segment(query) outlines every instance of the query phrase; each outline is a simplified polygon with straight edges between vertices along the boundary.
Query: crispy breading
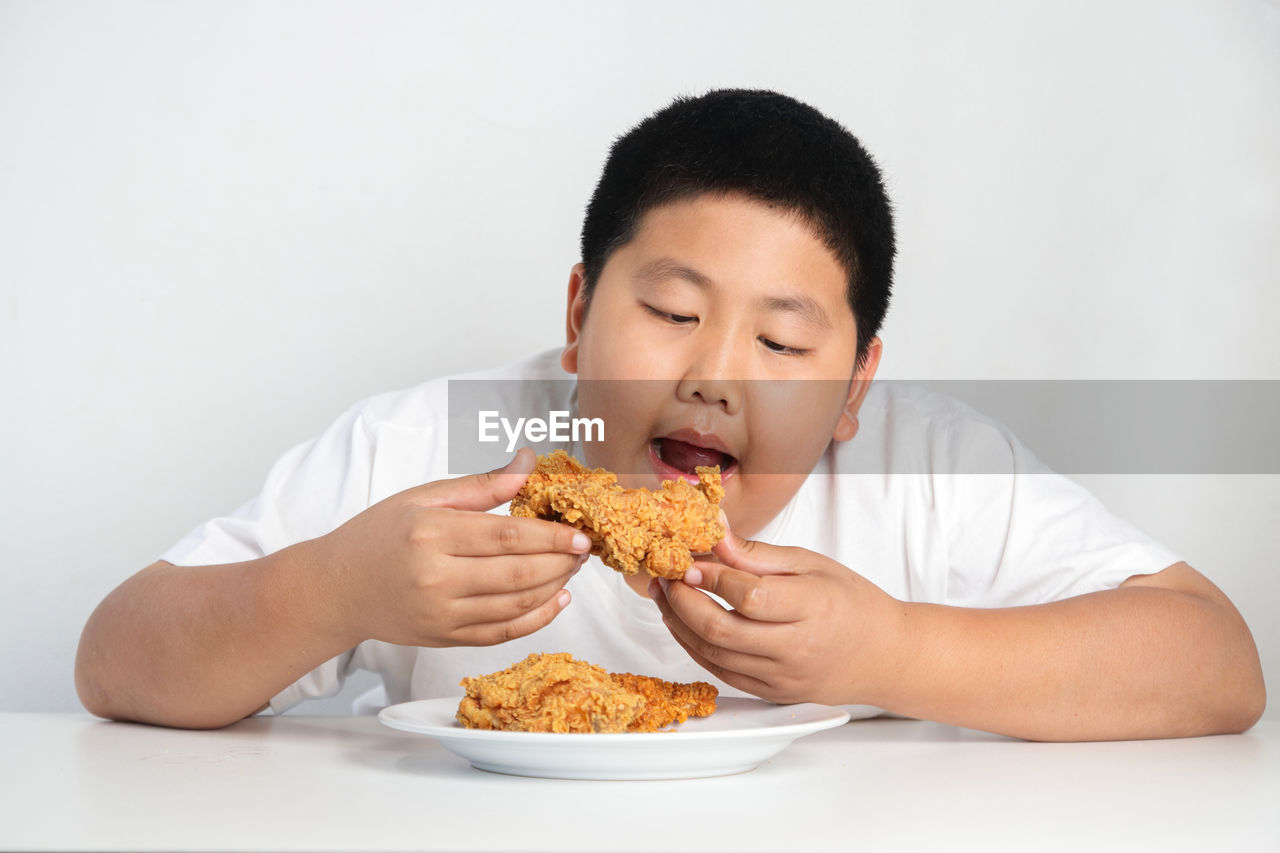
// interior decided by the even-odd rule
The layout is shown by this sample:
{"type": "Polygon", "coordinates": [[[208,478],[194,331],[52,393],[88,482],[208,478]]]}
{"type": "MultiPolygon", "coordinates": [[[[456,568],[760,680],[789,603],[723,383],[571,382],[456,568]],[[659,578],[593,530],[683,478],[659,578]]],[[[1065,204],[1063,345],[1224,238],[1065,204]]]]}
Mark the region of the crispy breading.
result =
{"type": "Polygon", "coordinates": [[[655,677],[623,673],[611,673],[616,683],[643,696],[645,700],[645,710],[629,725],[633,731],[653,731],[675,723],[682,723],[691,716],[709,716],[716,708],[717,688],[705,682],[681,683],[666,681],[655,677]]]}
{"type": "Polygon", "coordinates": [[[653,732],[695,716],[707,716],[715,710],[716,687],[703,682],[680,684],[628,673],[615,674],[564,653],[534,654],[502,671],[483,676],[464,678],[460,683],[467,691],[458,708],[457,721],[467,728],[533,732],[588,733],[653,732]]]}
{"type": "Polygon", "coordinates": [[[602,468],[589,469],[561,449],[538,458],[538,465],[511,502],[510,515],[541,518],[567,523],[584,531],[592,538],[592,553],[600,556],[604,563],[628,575],[643,569],[653,576],[679,579],[693,563],[693,553],[707,553],[726,533],[719,519],[719,504],[724,494],[719,467],[699,467],[695,469],[700,481],[697,487],[683,479],[663,481],[661,490],[625,489],[617,484],[616,475],[602,468]]]}

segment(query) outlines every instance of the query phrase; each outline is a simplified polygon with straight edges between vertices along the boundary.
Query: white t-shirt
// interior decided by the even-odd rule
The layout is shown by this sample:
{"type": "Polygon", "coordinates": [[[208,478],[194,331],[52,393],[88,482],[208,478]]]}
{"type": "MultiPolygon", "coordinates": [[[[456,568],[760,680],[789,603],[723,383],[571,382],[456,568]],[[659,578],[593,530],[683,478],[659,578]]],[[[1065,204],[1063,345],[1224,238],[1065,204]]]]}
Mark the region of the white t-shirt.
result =
{"type": "MultiPolygon", "coordinates": [[[[1007,429],[951,398],[899,383],[873,383],[859,412],[860,430],[852,442],[833,443],[793,498],[755,539],[773,544],[801,546],[826,555],[856,571],[897,599],[963,606],[999,607],[1035,604],[1114,587],[1132,575],[1158,572],[1182,559],[1108,511],[1079,485],[1046,469],[1007,429]],[[977,453],[986,472],[995,458],[1006,474],[956,473],[977,453]]],[[[407,390],[373,396],[348,410],[317,438],[292,449],[272,467],[260,495],[231,514],[200,525],[160,558],[176,565],[222,564],[256,558],[327,533],[373,504],[404,489],[467,472],[448,472],[447,379],[441,378],[407,390]]],[[[676,680],[713,682],[726,695],[743,695],[697,666],[663,627],[655,604],[626,586],[623,577],[593,557],[568,584],[573,601],[550,625],[529,636],[496,646],[435,649],[400,646],[371,640],[319,666],[271,699],[276,714],[306,699],[334,696],[348,674],[362,668],[382,675],[387,703],[461,694],[460,679],[505,668],[532,652],[566,652],[604,667],[676,680]]],[[[547,398],[512,400],[509,411],[574,410],[576,398],[567,382],[503,382],[509,392],[547,398]]],[[[573,379],[560,368],[557,349],[504,367],[452,379],[573,379]]],[[[873,714],[877,709],[850,706],[857,717],[873,714]]]]}

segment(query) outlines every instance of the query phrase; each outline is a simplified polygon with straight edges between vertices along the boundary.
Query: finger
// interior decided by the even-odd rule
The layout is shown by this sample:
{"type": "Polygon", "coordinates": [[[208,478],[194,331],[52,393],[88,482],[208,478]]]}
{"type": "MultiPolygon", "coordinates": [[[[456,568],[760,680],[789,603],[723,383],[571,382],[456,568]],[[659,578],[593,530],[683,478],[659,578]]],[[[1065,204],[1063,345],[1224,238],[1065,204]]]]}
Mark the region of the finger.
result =
{"type": "Polygon", "coordinates": [[[587,555],[547,554],[507,555],[484,557],[461,558],[452,564],[451,569],[455,569],[461,578],[455,593],[459,598],[498,595],[527,592],[558,580],[562,584],[579,569],[587,555]]]}
{"type": "Polygon", "coordinates": [[[671,634],[687,650],[697,654],[700,659],[714,664],[725,670],[753,677],[768,670],[774,662],[767,659],[709,644],[675,617],[664,617],[663,622],[671,634]]]}
{"type": "Polygon", "coordinates": [[[795,573],[799,570],[795,558],[795,552],[800,549],[772,545],[740,537],[728,527],[727,518],[722,513],[721,520],[725,524],[726,536],[712,548],[713,555],[722,563],[733,568],[759,575],[795,573]]]}
{"type": "Polygon", "coordinates": [[[764,681],[751,675],[736,671],[707,658],[687,643],[667,625],[675,640],[697,664],[720,680],[736,688],[757,696],[763,697],[770,693],[769,685],[764,681]]]}
{"type": "Polygon", "coordinates": [[[558,575],[544,583],[523,590],[484,595],[476,595],[458,599],[452,603],[449,618],[456,625],[483,625],[514,620],[551,599],[563,588],[576,572],[575,568],[567,573],[558,575]]]}
{"type": "Polygon", "coordinates": [[[462,510],[487,511],[511,500],[523,485],[536,464],[536,456],[530,448],[522,447],[506,465],[492,471],[429,483],[411,490],[413,496],[422,506],[445,507],[462,510]]]}
{"type": "Polygon", "coordinates": [[[764,660],[775,659],[774,649],[781,638],[770,630],[781,626],[773,623],[755,622],[735,612],[726,610],[704,593],[679,582],[660,582],[654,600],[665,618],[680,623],[706,647],[718,647],[726,652],[740,653],[764,660]]]}
{"type": "Polygon", "coordinates": [[[483,646],[494,645],[516,639],[533,633],[549,624],[571,601],[569,590],[561,589],[549,599],[537,607],[511,620],[471,626],[459,631],[459,644],[483,646]]]}
{"type": "Polygon", "coordinates": [[[576,554],[586,553],[591,548],[591,540],[586,534],[569,525],[540,519],[477,513],[458,513],[457,519],[450,518],[449,538],[444,544],[447,552],[457,556],[491,556],[511,554],[532,554],[549,553],[576,554]]]}
{"type": "Polygon", "coordinates": [[[752,620],[767,622],[797,622],[805,615],[803,606],[795,594],[788,595],[788,579],[793,588],[797,579],[779,575],[759,575],[737,570],[714,562],[700,561],[684,575],[685,584],[705,590],[721,598],[740,614],[752,620]]]}

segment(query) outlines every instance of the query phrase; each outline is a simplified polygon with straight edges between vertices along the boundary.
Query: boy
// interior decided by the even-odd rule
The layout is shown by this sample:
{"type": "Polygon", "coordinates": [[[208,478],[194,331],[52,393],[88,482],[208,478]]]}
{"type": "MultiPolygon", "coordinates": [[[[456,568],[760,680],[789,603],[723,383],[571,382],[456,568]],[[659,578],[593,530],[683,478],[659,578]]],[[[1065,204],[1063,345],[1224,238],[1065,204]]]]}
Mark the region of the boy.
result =
{"type": "Polygon", "coordinates": [[[635,488],[690,474],[696,464],[722,465],[729,536],[679,582],[620,575],[584,557],[589,543],[568,526],[493,512],[514,496],[535,462],[527,448],[496,472],[446,480],[449,409],[444,381],[367,400],[275,465],[259,498],[230,517],[207,523],[106,598],[85,627],[77,660],[76,685],[88,710],[104,716],[188,727],[221,727],[270,706],[279,712],[305,698],[333,694],[356,667],[381,673],[390,702],[457,694],[459,678],[500,669],[534,651],[568,651],[606,667],[680,680],[711,678],[726,692],[742,691],[770,700],[859,705],[1027,738],[1063,740],[1176,736],[1243,731],[1258,719],[1266,702],[1258,656],[1248,629],[1225,595],[1181,560],[1116,518],[1071,482],[1044,471],[1008,432],[944,397],[871,385],[883,349],[877,333],[888,304],[894,243],[890,206],[874,163],[849,132],[808,106],[772,92],[729,90],[678,100],[616,142],[586,213],[580,262],[570,272],[565,348],[471,378],[506,380],[504,406],[516,412],[569,410],[604,421],[607,440],[575,442],[572,451],[635,488]],[[962,476],[974,454],[1002,461],[1003,476],[962,476]],[[888,462],[880,476],[851,476],[879,454],[888,462]]]}

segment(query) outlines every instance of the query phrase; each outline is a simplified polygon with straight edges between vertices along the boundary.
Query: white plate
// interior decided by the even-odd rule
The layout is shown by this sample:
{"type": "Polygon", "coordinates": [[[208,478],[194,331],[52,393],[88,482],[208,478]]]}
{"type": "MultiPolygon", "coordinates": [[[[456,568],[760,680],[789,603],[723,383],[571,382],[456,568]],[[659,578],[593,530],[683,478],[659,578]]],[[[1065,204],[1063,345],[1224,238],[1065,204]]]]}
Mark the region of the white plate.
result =
{"type": "Polygon", "coordinates": [[[815,704],[777,705],[754,699],[722,698],[712,716],[691,719],[666,733],[568,734],[491,731],[463,728],[455,719],[460,697],[414,701],[390,706],[379,712],[379,721],[392,728],[431,736],[479,769],[513,775],[568,779],[633,780],[696,778],[741,773],[776,755],[797,738],[846,723],[850,713],[838,708],[815,704]]]}

